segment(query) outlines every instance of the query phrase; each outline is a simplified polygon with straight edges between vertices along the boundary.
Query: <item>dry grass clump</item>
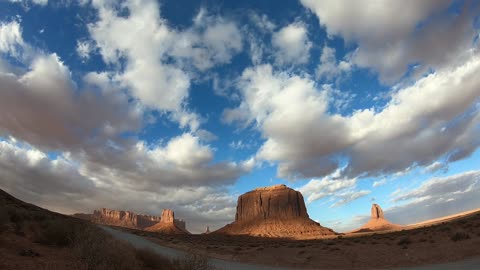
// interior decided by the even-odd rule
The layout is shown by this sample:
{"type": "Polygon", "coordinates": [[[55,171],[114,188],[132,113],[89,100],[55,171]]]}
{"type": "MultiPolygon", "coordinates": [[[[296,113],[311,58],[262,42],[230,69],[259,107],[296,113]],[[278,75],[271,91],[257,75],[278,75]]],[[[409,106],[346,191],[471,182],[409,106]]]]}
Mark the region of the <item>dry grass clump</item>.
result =
{"type": "Polygon", "coordinates": [[[461,241],[465,240],[470,239],[470,237],[468,233],[462,231],[458,231],[451,235],[451,240],[457,242],[457,241],[461,241]]]}
{"type": "Polygon", "coordinates": [[[193,254],[190,254],[179,260],[174,260],[172,261],[174,269],[179,270],[221,270],[211,264],[206,256],[197,255],[193,254]]]}

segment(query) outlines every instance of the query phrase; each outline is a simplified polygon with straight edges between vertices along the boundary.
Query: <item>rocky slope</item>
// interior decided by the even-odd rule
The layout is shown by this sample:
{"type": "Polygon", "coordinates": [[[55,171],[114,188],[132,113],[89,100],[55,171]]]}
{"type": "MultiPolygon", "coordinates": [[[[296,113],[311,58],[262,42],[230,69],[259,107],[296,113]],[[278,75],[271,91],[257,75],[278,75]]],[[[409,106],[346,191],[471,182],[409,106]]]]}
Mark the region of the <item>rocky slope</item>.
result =
{"type": "Polygon", "coordinates": [[[370,232],[377,231],[394,230],[402,228],[402,226],[400,225],[394,224],[385,219],[383,211],[379,205],[377,204],[372,204],[371,213],[371,219],[364,225],[360,228],[351,232],[352,233],[370,232]]]}
{"type": "Polygon", "coordinates": [[[333,230],[320,226],[320,224],[310,219],[306,209],[303,197],[301,193],[283,185],[270,186],[272,187],[258,188],[242,195],[238,198],[237,211],[234,222],[214,232],[218,234],[243,235],[266,237],[272,237],[298,239],[310,239],[336,235],[333,230]]]}
{"type": "Polygon", "coordinates": [[[166,234],[189,234],[189,233],[186,229],[185,221],[180,219],[175,219],[174,216],[174,212],[170,209],[163,209],[161,217],[161,220],[157,223],[153,225],[146,228],[145,229],[146,231],[150,231],[155,232],[166,234]]]}

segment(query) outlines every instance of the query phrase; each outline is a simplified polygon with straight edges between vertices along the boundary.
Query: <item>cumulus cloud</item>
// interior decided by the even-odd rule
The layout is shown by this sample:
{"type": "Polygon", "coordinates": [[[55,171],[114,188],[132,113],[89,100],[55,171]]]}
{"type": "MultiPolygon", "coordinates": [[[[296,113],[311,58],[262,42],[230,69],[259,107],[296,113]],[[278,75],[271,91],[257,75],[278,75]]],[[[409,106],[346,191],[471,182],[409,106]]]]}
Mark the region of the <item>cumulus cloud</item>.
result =
{"type": "Polygon", "coordinates": [[[104,62],[118,66],[114,79],[129,90],[132,96],[136,97],[142,104],[148,108],[171,114],[171,118],[179,123],[181,127],[189,127],[193,130],[198,129],[200,124],[199,116],[189,111],[186,102],[188,97],[192,74],[188,70],[191,65],[202,71],[219,64],[228,63],[234,55],[242,50],[242,37],[235,23],[226,20],[220,17],[211,17],[202,9],[195,19],[192,27],[182,31],[178,31],[169,27],[166,21],[160,16],[158,2],[151,0],[127,1],[120,6],[129,11],[128,17],[122,16],[118,11],[118,6],[110,2],[96,1],[92,4],[98,11],[99,19],[88,27],[92,38],[96,43],[104,62]],[[173,64],[170,59],[175,59],[173,64]],[[124,60],[125,64],[119,64],[124,60]]]}
{"type": "Polygon", "coordinates": [[[279,177],[317,177],[330,174],[338,168],[340,160],[348,160],[343,172],[349,179],[360,176],[373,176],[399,172],[418,166],[426,166],[443,157],[453,161],[469,156],[480,144],[477,134],[480,117],[478,106],[480,91],[480,80],[476,75],[480,70],[480,57],[473,52],[468,61],[458,66],[442,69],[429,75],[406,87],[397,89],[391,93],[390,100],[383,108],[371,108],[355,111],[351,115],[345,116],[329,113],[328,92],[324,87],[319,89],[309,77],[285,72],[275,72],[269,64],[246,69],[237,84],[244,99],[238,107],[224,112],[224,121],[229,122],[242,121],[256,124],[266,141],[257,153],[259,159],[279,162],[278,173],[279,177]]]}
{"type": "Polygon", "coordinates": [[[97,91],[86,90],[79,93],[71,79],[69,70],[60,60],[56,54],[40,55],[31,63],[29,71],[19,76],[8,73],[0,73],[0,83],[2,87],[0,94],[0,136],[10,135],[37,145],[54,149],[71,149],[80,148],[84,144],[94,143],[96,139],[104,142],[109,139],[113,139],[122,132],[139,130],[141,123],[142,112],[134,106],[129,104],[127,98],[120,93],[108,89],[97,91]]]}
{"type": "Polygon", "coordinates": [[[90,212],[100,207],[107,207],[115,209],[123,209],[156,215],[161,213],[162,208],[171,208],[175,210],[177,216],[187,220],[187,228],[195,232],[201,232],[208,224],[212,229],[218,228],[233,219],[235,211],[235,199],[223,190],[207,186],[193,187],[184,187],[160,185],[151,189],[142,189],[130,184],[127,178],[133,176],[135,172],[120,174],[118,170],[106,168],[111,173],[103,175],[74,159],[68,154],[63,154],[51,160],[45,152],[23,142],[17,141],[12,137],[6,140],[0,141],[0,172],[1,188],[19,198],[55,211],[66,213],[83,212],[90,212]]]}
{"type": "Polygon", "coordinates": [[[337,35],[344,38],[348,42],[358,43],[358,48],[352,60],[358,66],[371,68],[378,72],[382,81],[389,83],[397,81],[406,73],[410,65],[418,65],[415,72],[417,76],[422,74],[430,69],[436,69],[461,63],[468,57],[467,51],[471,48],[473,40],[478,33],[478,29],[474,28],[473,21],[480,7],[469,1],[463,2],[459,12],[448,12],[451,1],[444,0],[440,1],[431,0],[427,1],[380,1],[376,2],[368,1],[341,1],[329,0],[323,1],[301,0],[303,5],[314,12],[318,17],[321,25],[325,27],[329,35],[337,35]]]}
{"type": "Polygon", "coordinates": [[[272,44],[276,50],[275,55],[276,62],[280,65],[297,64],[305,64],[309,60],[310,50],[312,46],[312,42],[308,39],[308,31],[305,25],[299,22],[295,22],[286,26],[282,28],[277,32],[273,33],[272,38],[272,44]]]}
{"type": "Polygon", "coordinates": [[[338,62],[335,55],[336,50],[325,45],[322,50],[321,59],[320,57],[320,62],[315,71],[317,79],[325,79],[326,81],[330,81],[344,74],[348,74],[352,68],[351,62],[344,60],[338,62]]]}

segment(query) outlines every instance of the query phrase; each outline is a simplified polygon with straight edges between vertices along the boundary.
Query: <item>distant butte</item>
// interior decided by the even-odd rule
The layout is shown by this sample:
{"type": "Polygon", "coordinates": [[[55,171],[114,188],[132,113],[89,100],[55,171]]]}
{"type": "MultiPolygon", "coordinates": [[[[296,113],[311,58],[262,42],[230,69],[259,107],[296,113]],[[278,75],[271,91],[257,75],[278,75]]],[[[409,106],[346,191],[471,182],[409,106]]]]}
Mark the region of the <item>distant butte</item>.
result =
{"type": "Polygon", "coordinates": [[[99,224],[110,225],[129,228],[142,230],[147,227],[154,225],[160,221],[160,217],[156,216],[145,215],[137,214],[133,212],[129,211],[116,210],[105,208],[101,208],[103,209],[94,210],[93,214],[84,214],[80,213],[72,215],[75,217],[91,221],[99,224]]]}
{"type": "Polygon", "coordinates": [[[186,225],[184,220],[174,218],[174,212],[170,209],[163,209],[160,222],[156,223],[156,224],[149,227],[145,228],[145,231],[158,232],[158,233],[167,234],[190,234],[186,229],[186,225]]]}
{"type": "Polygon", "coordinates": [[[379,205],[377,204],[372,204],[371,211],[371,219],[364,225],[359,229],[352,231],[351,233],[373,232],[377,231],[396,230],[402,228],[402,226],[400,225],[394,224],[385,219],[383,211],[379,205]]]}
{"type": "Polygon", "coordinates": [[[268,187],[259,188],[241,195],[238,199],[235,221],[214,232],[216,234],[241,235],[297,239],[311,239],[337,235],[334,231],[328,228],[323,227],[318,223],[310,219],[306,209],[302,194],[284,185],[277,185],[268,187]]]}

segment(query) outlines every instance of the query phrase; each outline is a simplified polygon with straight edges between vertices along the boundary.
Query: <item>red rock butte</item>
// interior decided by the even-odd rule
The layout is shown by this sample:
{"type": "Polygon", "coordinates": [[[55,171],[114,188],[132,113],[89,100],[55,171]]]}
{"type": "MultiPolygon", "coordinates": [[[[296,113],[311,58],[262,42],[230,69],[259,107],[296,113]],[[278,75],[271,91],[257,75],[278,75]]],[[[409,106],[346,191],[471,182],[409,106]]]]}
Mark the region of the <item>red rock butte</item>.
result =
{"type": "Polygon", "coordinates": [[[186,229],[186,225],[184,220],[179,219],[175,219],[173,210],[169,209],[163,209],[161,216],[160,222],[156,223],[155,225],[145,228],[146,231],[150,231],[155,232],[166,234],[189,234],[189,233],[186,229]]]}
{"type": "Polygon", "coordinates": [[[359,229],[352,231],[351,233],[373,232],[376,231],[397,230],[403,227],[400,225],[394,224],[385,219],[383,211],[379,205],[377,204],[372,204],[371,211],[371,219],[364,225],[359,229]]]}
{"type": "Polygon", "coordinates": [[[147,227],[154,225],[160,221],[160,217],[157,216],[143,215],[128,211],[116,210],[105,208],[103,208],[98,210],[94,210],[93,214],[79,214],[73,215],[81,218],[90,220],[96,223],[124,227],[141,230],[147,227]]]}
{"type": "Polygon", "coordinates": [[[259,188],[241,195],[238,199],[237,206],[237,210],[234,222],[214,232],[218,234],[239,235],[244,235],[264,237],[271,237],[297,239],[310,239],[321,238],[336,235],[334,231],[328,228],[323,227],[318,223],[310,219],[306,209],[302,194],[284,185],[276,185],[268,187],[259,188]]]}

